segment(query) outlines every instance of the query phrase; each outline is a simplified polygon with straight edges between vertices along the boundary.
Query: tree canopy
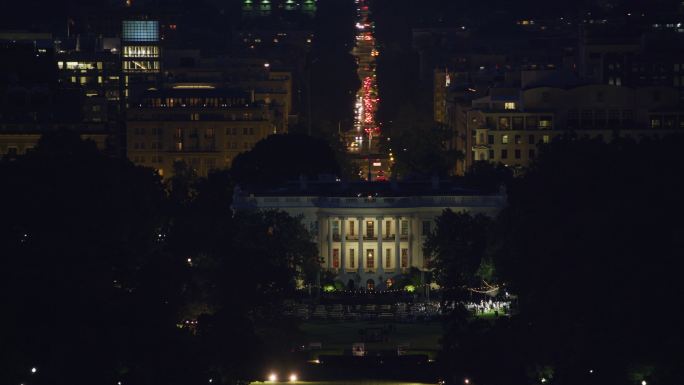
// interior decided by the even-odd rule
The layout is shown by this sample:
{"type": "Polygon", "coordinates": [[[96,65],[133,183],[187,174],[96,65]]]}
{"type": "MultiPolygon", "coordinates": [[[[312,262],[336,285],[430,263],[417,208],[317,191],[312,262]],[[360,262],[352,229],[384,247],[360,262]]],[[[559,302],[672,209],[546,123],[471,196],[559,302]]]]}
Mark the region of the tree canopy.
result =
{"type": "Polygon", "coordinates": [[[250,379],[265,347],[258,331],[259,323],[268,322],[280,311],[279,303],[295,289],[296,281],[317,265],[318,250],[300,220],[281,212],[235,212],[231,209],[232,181],[227,171],[212,174],[207,178],[197,178],[191,173],[178,173],[167,191],[154,170],[137,166],[126,160],[111,158],[99,152],[94,144],[66,131],[44,136],[34,151],[16,158],[0,160],[0,178],[6,185],[0,192],[0,232],[2,273],[3,313],[0,323],[3,369],[0,382],[43,384],[67,383],[198,384],[213,378],[213,383],[233,383],[238,379],[250,379]]]}
{"type": "MultiPolygon", "coordinates": [[[[494,262],[497,277],[507,285],[507,290],[517,294],[518,311],[511,319],[502,319],[493,323],[469,320],[462,316],[453,317],[445,337],[445,353],[462,364],[461,372],[477,373],[483,382],[508,383],[544,380],[556,384],[597,383],[674,383],[679,373],[677,360],[671,354],[683,341],[675,304],[678,300],[676,287],[684,253],[684,229],[679,220],[684,211],[681,195],[684,190],[684,159],[679,148],[684,140],[680,135],[658,139],[644,139],[639,143],[625,139],[616,139],[612,143],[566,136],[543,147],[538,159],[523,176],[511,180],[508,191],[509,203],[492,225],[486,239],[486,258],[494,262]],[[488,370],[487,366],[507,368],[499,373],[488,370]]],[[[462,249],[459,239],[466,236],[468,226],[451,226],[454,242],[446,236],[433,236],[428,240],[449,246],[447,251],[462,249]]],[[[467,236],[473,242],[481,242],[483,232],[467,236]]],[[[456,272],[473,272],[474,263],[469,263],[456,272]]],[[[460,276],[447,278],[447,282],[458,282],[460,276]]]]}
{"type": "Polygon", "coordinates": [[[287,134],[283,135],[272,135],[257,143],[251,151],[242,153],[234,159],[230,173],[236,182],[251,185],[261,185],[276,186],[288,181],[296,180],[301,176],[314,178],[322,174],[339,175],[340,170],[335,153],[324,140],[300,134],[287,134]]]}

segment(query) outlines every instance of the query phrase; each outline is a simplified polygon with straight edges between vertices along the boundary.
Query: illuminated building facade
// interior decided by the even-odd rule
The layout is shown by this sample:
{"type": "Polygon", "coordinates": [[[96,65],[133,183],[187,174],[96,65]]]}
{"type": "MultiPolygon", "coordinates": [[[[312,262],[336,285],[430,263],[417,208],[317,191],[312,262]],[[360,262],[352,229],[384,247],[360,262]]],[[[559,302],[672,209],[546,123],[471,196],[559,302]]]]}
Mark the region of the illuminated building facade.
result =
{"type": "Polygon", "coordinates": [[[266,104],[272,112],[272,117],[277,133],[287,133],[291,123],[296,123],[298,117],[293,104],[293,78],[291,72],[274,69],[267,60],[259,58],[238,58],[231,56],[201,56],[199,50],[177,50],[169,49],[165,51],[164,64],[164,72],[167,79],[173,79],[174,84],[179,85],[201,84],[217,88],[235,88],[240,89],[250,94],[255,102],[266,104]]]}
{"type": "Polygon", "coordinates": [[[124,97],[136,100],[141,91],[158,86],[161,70],[161,52],[159,22],[155,20],[140,20],[126,20],[122,21],[121,44],[121,69],[124,80],[124,97]]]}
{"type": "Polygon", "coordinates": [[[111,52],[58,52],[56,56],[59,81],[62,87],[78,87],[84,96],[83,103],[83,120],[87,122],[99,122],[116,121],[119,115],[120,87],[120,77],[121,73],[119,61],[119,55],[111,52]]]}
{"type": "Polygon", "coordinates": [[[239,153],[250,150],[256,142],[274,133],[275,129],[270,109],[262,103],[257,103],[252,100],[250,95],[239,90],[227,89],[218,89],[206,84],[182,84],[169,89],[146,91],[137,106],[130,108],[127,115],[127,153],[130,160],[137,164],[156,169],[163,178],[173,177],[173,163],[183,162],[195,170],[198,175],[205,176],[213,169],[227,168],[239,153]]]}
{"type": "Polygon", "coordinates": [[[570,88],[538,87],[512,92],[497,93],[496,89],[490,90],[490,95],[472,101],[472,109],[466,113],[471,151],[467,154],[469,162],[480,161],[500,162],[513,167],[526,167],[538,154],[538,144],[550,142],[554,137],[571,132],[579,137],[601,138],[608,141],[615,135],[632,138],[638,140],[644,137],[663,135],[676,132],[684,132],[684,108],[680,105],[677,88],[669,87],[648,87],[634,88],[603,85],[588,85],[570,88]]]}
{"type": "Polygon", "coordinates": [[[106,60],[94,59],[85,63],[69,59],[67,65],[62,61],[63,53],[55,49],[55,39],[51,34],[41,33],[19,32],[0,32],[0,55],[7,64],[3,74],[7,80],[11,79],[11,87],[0,87],[0,157],[13,157],[25,154],[35,148],[43,134],[59,130],[68,130],[79,134],[82,138],[94,141],[100,150],[110,151],[110,128],[106,121],[106,101],[98,97],[88,98],[79,84],[82,76],[87,78],[86,83],[97,88],[97,71],[106,71],[106,60]],[[79,76],[74,83],[62,81],[67,67],[71,69],[67,70],[79,76]],[[98,62],[102,64],[98,70],[98,62]]]}
{"type": "Polygon", "coordinates": [[[336,279],[347,285],[351,280],[355,287],[382,289],[388,288],[403,274],[414,268],[424,271],[428,269],[423,253],[423,243],[428,235],[435,227],[435,219],[447,208],[457,212],[480,213],[493,216],[504,206],[506,199],[505,193],[487,194],[460,188],[452,184],[435,180],[429,182],[365,183],[319,182],[311,183],[303,180],[296,184],[270,191],[243,191],[236,189],[233,202],[236,209],[282,210],[293,216],[301,216],[303,224],[308,228],[319,249],[322,269],[336,273],[336,279]]]}
{"type": "Polygon", "coordinates": [[[292,12],[301,12],[313,16],[317,10],[317,0],[242,0],[242,9],[243,15],[247,17],[262,16],[268,16],[272,13],[281,11],[292,12]]]}

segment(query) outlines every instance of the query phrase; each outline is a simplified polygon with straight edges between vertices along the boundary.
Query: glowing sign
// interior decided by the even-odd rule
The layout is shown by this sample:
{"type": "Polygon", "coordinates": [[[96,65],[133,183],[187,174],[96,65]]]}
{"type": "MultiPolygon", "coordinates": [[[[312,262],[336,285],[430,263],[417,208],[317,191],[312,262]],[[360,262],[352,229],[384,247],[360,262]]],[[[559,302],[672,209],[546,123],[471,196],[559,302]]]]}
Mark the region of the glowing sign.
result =
{"type": "Polygon", "coordinates": [[[159,41],[159,23],[155,20],[125,20],[122,24],[122,40],[129,42],[155,42],[159,41]]]}

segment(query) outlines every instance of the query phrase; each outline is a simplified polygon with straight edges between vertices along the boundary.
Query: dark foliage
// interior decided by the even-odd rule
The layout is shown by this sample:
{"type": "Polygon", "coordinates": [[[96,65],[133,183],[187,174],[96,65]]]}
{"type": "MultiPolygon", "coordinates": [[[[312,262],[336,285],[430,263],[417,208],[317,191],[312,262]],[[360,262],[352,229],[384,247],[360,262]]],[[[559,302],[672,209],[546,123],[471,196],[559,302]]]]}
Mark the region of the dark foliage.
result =
{"type": "Polygon", "coordinates": [[[0,322],[1,383],[59,384],[124,383],[135,384],[205,384],[210,377],[214,383],[234,383],[236,379],[250,379],[264,349],[257,331],[258,323],[278,317],[279,302],[294,289],[295,281],[316,263],[317,249],[299,220],[278,212],[246,212],[235,215],[231,209],[232,183],[226,171],[195,179],[191,173],[182,173],[170,183],[173,193],[168,195],[155,171],[102,155],[92,142],[82,141],[77,135],[61,132],[43,137],[33,153],[0,162],[0,178],[6,186],[0,190],[0,209],[4,215],[0,227],[3,315],[0,322]],[[199,320],[197,326],[177,328],[184,320],[199,320]]]}
{"type": "Polygon", "coordinates": [[[463,372],[478,373],[482,383],[507,383],[500,375],[486,370],[477,354],[490,366],[511,368],[510,378],[528,377],[530,381],[546,380],[558,384],[594,383],[630,384],[645,380],[649,383],[676,383],[681,381],[675,352],[684,340],[679,326],[677,284],[684,254],[683,229],[679,219],[684,213],[681,195],[684,190],[684,160],[679,149],[683,138],[674,136],[657,140],[643,140],[640,144],[627,140],[617,140],[609,144],[596,140],[565,138],[544,147],[539,159],[524,176],[513,181],[509,190],[509,207],[502,212],[490,236],[488,253],[494,260],[497,273],[519,297],[519,314],[512,319],[491,324],[478,324],[456,316],[447,337],[445,348],[456,357],[472,357],[464,363],[463,372]],[[485,351],[480,347],[484,344],[492,348],[485,351]],[[481,336],[473,340],[472,333],[481,336]]]}
{"type": "Polygon", "coordinates": [[[321,174],[338,175],[340,171],[334,152],[324,140],[297,134],[287,134],[285,135],[272,135],[256,144],[252,150],[238,155],[233,162],[231,173],[236,182],[249,185],[270,186],[276,186],[288,181],[296,180],[301,176],[314,178],[321,174]]]}

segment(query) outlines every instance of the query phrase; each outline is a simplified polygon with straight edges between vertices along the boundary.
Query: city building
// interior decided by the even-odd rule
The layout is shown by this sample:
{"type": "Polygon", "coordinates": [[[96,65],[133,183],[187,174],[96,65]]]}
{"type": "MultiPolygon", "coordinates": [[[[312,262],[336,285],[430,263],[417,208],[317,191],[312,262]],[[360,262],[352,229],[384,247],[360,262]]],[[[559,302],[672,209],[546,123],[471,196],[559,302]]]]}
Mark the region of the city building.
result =
{"type": "Polygon", "coordinates": [[[198,50],[166,50],[164,60],[164,75],[167,83],[178,85],[199,83],[217,88],[233,88],[240,89],[252,95],[255,102],[260,102],[268,105],[272,112],[277,133],[285,133],[289,131],[290,125],[297,122],[298,116],[293,107],[293,81],[291,72],[276,70],[266,59],[260,58],[240,57],[220,55],[208,56],[202,56],[198,50]]]}
{"type": "Polygon", "coordinates": [[[159,22],[156,20],[139,19],[135,20],[123,20],[121,36],[121,68],[124,78],[124,99],[137,100],[144,90],[159,87],[161,70],[161,46],[159,22]]]}
{"type": "Polygon", "coordinates": [[[121,72],[120,65],[120,57],[117,52],[105,51],[95,51],[87,52],[74,50],[70,51],[59,50],[56,55],[58,74],[58,81],[63,88],[73,87],[79,89],[84,97],[82,106],[83,120],[87,122],[111,122],[115,124],[120,118],[120,76],[121,72]]]}
{"type": "Polygon", "coordinates": [[[678,92],[676,88],[659,86],[634,88],[595,84],[565,88],[540,86],[527,89],[491,89],[489,95],[472,101],[472,107],[467,113],[467,121],[471,150],[467,155],[468,162],[481,161],[499,162],[514,167],[525,167],[537,156],[539,143],[549,143],[556,136],[571,133],[581,137],[601,138],[607,141],[615,136],[630,137],[638,140],[647,136],[656,136],[684,130],[684,109],[679,102],[678,92]]]}
{"type": "Polygon", "coordinates": [[[156,169],[160,175],[166,178],[173,176],[173,166],[175,162],[183,162],[194,169],[198,175],[205,176],[213,169],[220,169],[230,167],[232,161],[239,153],[250,150],[256,142],[276,132],[271,111],[267,105],[254,101],[250,94],[238,89],[216,88],[209,84],[176,84],[160,90],[150,90],[145,92],[137,105],[130,108],[127,114],[127,153],[130,160],[137,164],[156,169]]]}
{"type": "Polygon", "coordinates": [[[4,75],[0,81],[0,157],[13,157],[25,154],[35,148],[43,134],[59,130],[68,130],[79,134],[82,138],[94,141],[101,150],[108,152],[113,150],[110,136],[112,132],[106,118],[102,114],[106,109],[105,92],[99,93],[91,98],[83,90],[92,86],[97,89],[103,86],[98,81],[97,71],[105,71],[103,61],[75,61],[63,59],[60,52],[55,52],[55,43],[51,33],[15,32],[0,32],[0,55],[6,63],[4,75]],[[60,81],[68,71],[69,75],[66,83],[60,81]],[[73,83],[69,81],[78,74],[73,83]]]}
{"type": "Polygon", "coordinates": [[[429,269],[423,254],[423,243],[427,236],[435,227],[435,219],[446,209],[493,216],[505,205],[506,199],[505,191],[489,194],[462,188],[454,184],[441,181],[376,183],[310,182],[303,179],[297,183],[271,190],[248,190],[236,189],[233,204],[236,209],[282,210],[293,216],[300,216],[319,248],[322,270],[336,273],[336,279],[347,285],[371,289],[384,289],[391,286],[398,277],[414,268],[424,271],[429,269]]]}
{"type": "Polygon", "coordinates": [[[0,123],[0,158],[5,157],[11,158],[29,153],[36,147],[43,134],[50,132],[61,130],[66,130],[78,133],[83,140],[89,140],[95,143],[98,149],[104,152],[110,152],[112,149],[111,137],[110,133],[103,124],[99,123],[81,124],[51,124],[29,123],[0,123]]]}

